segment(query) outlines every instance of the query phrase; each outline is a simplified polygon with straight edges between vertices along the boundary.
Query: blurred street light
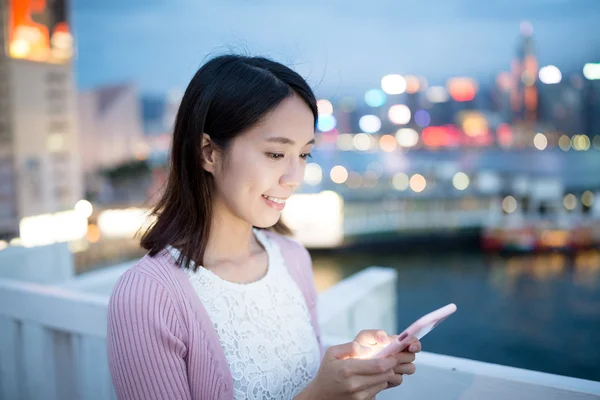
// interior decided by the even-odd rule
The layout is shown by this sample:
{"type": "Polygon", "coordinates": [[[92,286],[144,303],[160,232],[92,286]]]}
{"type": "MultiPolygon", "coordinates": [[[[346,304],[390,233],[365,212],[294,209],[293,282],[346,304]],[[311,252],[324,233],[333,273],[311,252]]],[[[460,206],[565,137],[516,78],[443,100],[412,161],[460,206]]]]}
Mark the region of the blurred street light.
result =
{"type": "Polygon", "coordinates": [[[333,182],[338,184],[342,184],[346,181],[348,177],[348,173],[346,169],[342,166],[338,165],[332,168],[330,172],[330,177],[333,182]]]}
{"type": "Polygon", "coordinates": [[[562,75],[560,70],[556,66],[552,65],[547,66],[543,67],[539,70],[539,78],[542,83],[547,84],[556,84],[560,83],[562,79],[562,75]]]}
{"type": "Polygon", "coordinates": [[[426,189],[426,179],[420,174],[414,174],[410,179],[409,183],[411,188],[414,192],[419,193],[426,189]]]}
{"type": "Polygon", "coordinates": [[[404,125],[410,122],[411,116],[411,111],[406,105],[402,104],[397,104],[392,106],[391,106],[388,112],[388,116],[390,120],[395,124],[400,125],[404,125]]]}
{"type": "Polygon", "coordinates": [[[407,83],[406,79],[402,76],[397,74],[391,74],[383,77],[381,81],[381,86],[384,92],[391,95],[396,95],[401,94],[405,92],[407,88],[407,83]]]}
{"type": "Polygon", "coordinates": [[[457,172],[454,176],[452,182],[453,180],[453,185],[457,190],[462,191],[468,188],[470,181],[468,175],[463,172],[457,172]]]}
{"type": "Polygon", "coordinates": [[[542,150],[546,149],[547,145],[548,145],[548,141],[546,137],[543,133],[537,133],[534,137],[533,141],[536,148],[541,151],[542,150]]]}
{"type": "Polygon", "coordinates": [[[378,132],[381,128],[381,121],[378,116],[372,115],[365,115],[360,118],[359,122],[359,126],[362,131],[368,133],[374,133],[378,132]]]}

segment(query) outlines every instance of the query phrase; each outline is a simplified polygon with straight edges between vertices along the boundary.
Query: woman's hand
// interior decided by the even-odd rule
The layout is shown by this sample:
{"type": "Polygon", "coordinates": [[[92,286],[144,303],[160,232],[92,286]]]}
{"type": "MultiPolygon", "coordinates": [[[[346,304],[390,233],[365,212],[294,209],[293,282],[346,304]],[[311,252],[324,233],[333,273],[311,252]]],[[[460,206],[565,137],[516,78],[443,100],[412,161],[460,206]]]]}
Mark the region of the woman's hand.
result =
{"type": "MultiPolygon", "coordinates": [[[[406,350],[391,357],[395,358],[397,363],[394,369],[395,374],[388,382],[388,388],[399,386],[403,380],[403,375],[409,375],[414,373],[416,369],[414,362],[416,353],[420,352],[422,347],[420,342],[414,335],[409,341],[409,345],[406,350]]],[[[363,330],[358,334],[354,340],[362,346],[370,348],[373,354],[379,351],[399,335],[388,336],[384,330],[363,330]]]]}
{"type": "Polygon", "coordinates": [[[372,348],[360,345],[357,341],[329,347],[325,353],[316,377],[305,390],[297,396],[295,400],[314,399],[332,400],[337,399],[348,399],[355,400],[372,399],[381,391],[388,387],[390,381],[394,381],[395,369],[398,365],[398,360],[394,357],[379,359],[364,359],[372,353],[372,348]]]}

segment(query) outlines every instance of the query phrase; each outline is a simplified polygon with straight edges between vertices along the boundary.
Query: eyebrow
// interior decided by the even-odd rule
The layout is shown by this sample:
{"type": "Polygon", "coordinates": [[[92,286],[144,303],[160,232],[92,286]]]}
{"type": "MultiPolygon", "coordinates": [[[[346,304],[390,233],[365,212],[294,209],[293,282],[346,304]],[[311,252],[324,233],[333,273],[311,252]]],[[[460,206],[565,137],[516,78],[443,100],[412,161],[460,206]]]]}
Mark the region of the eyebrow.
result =
{"type": "MultiPolygon", "coordinates": [[[[294,145],[295,141],[286,137],[271,137],[265,140],[268,142],[281,144],[290,145],[294,145]]],[[[314,138],[307,142],[306,145],[315,144],[315,140],[314,138]]]]}

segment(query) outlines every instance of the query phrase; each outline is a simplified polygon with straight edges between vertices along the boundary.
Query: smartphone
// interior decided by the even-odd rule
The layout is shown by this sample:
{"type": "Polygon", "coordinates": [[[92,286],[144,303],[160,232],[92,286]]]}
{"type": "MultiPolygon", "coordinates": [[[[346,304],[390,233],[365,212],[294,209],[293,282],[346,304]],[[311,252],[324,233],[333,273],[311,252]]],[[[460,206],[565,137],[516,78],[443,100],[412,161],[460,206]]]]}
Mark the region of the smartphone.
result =
{"type": "Polygon", "coordinates": [[[422,338],[448,317],[454,313],[457,309],[456,305],[451,303],[428,314],[420,318],[403,331],[398,337],[377,353],[370,358],[384,358],[404,351],[409,344],[410,336],[416,336],[419,340],[422,338]]]}

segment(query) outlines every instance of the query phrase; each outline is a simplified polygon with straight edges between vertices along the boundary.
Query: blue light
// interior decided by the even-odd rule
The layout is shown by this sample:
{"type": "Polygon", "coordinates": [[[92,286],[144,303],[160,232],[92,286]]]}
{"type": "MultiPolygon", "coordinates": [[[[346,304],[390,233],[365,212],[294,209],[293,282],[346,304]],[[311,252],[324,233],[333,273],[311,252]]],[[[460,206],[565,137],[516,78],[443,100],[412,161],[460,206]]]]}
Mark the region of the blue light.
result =
{"type": "Polygon", "coordinates": [[[426,127],[430,124],[431,120],[429,113],[425,110],[419,110],[414,114],[414,119],[417,125],[421,127],[426,127]]]}
{"type": "Polygon", "coordinates": [[[364,97],[366,104],[370,106],[371,107],[379,107],[385,104],[387,99],[386,95],[382,90],[378,89],[373,89],[366,92],[364,97]]]}
{"type": "Polygon", "coordinates": [[[317,126],[318,130],[322,132],[326,132],[330,131],[336,127],[337,122],[334,116],[330,114],[326,114],[328,115],[320,115],[318,118],[317,122],[317,126]]]}

